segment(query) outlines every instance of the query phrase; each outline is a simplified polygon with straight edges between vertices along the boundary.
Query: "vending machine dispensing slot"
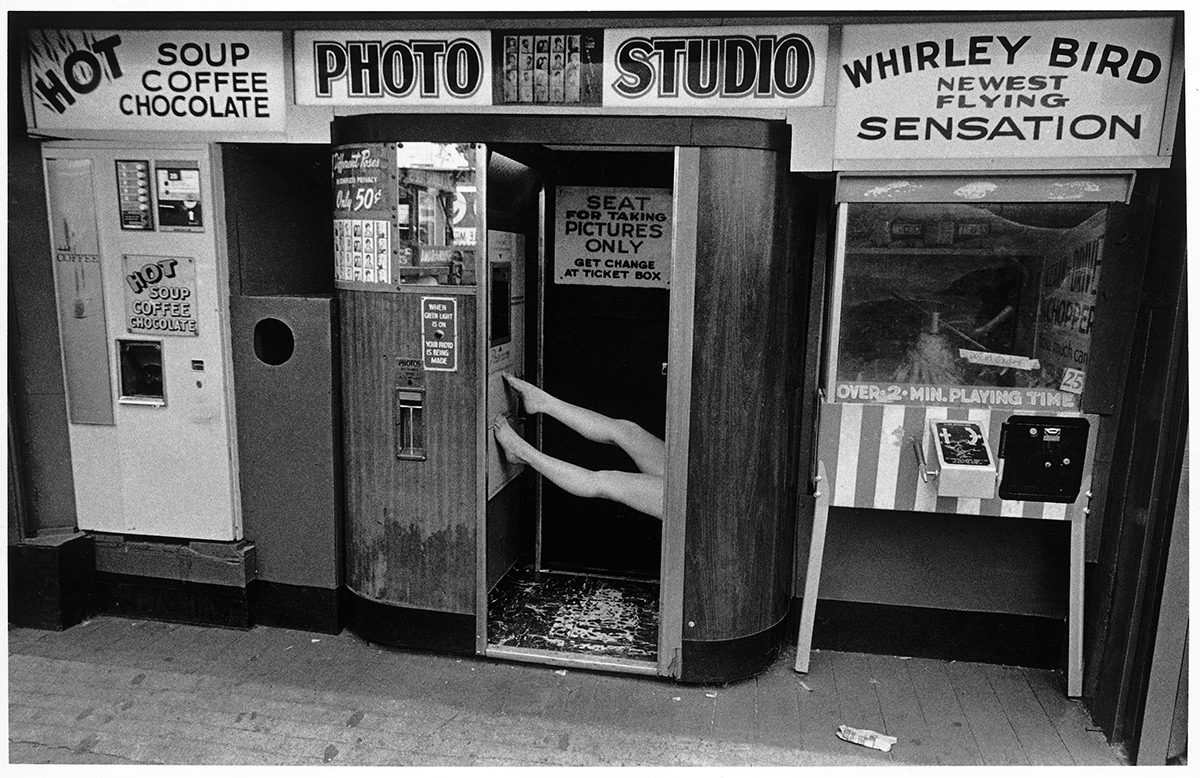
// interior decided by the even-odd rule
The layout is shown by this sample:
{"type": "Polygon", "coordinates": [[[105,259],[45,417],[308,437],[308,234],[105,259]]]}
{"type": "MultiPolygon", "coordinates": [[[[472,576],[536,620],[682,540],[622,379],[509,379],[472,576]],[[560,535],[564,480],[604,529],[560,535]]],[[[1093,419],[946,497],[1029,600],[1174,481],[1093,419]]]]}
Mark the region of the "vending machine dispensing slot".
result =
{"type": "Polygon", "coordinates": [[[147,405],[165,405],[162,347],[161,341],[153,341],[118,339],[117,345],[120,373],[119,402],[124,404],[147,405]]]}
{"type": "Polygon", "coordinates": [[[396,388],[395,393],[395,408],[394,425],[396,458],[407,460],[422,461],[426,460],[425,449],[424,422],[424,401],[425,393],[423,389],[396,388]]]}

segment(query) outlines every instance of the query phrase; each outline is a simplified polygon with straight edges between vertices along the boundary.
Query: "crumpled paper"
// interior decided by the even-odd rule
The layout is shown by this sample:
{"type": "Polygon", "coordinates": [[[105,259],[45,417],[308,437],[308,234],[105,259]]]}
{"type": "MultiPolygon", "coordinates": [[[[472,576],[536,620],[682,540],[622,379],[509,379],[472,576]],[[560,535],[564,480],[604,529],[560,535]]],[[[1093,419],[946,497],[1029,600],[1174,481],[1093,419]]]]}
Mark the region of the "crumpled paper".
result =
{"type": "Polygon", "coordinates": [[[835,734],[842,740],[886,752],[890,751],[897,742],[897,737],[882,734],[871,730],[860,729],[840,724],[835,734]]]}

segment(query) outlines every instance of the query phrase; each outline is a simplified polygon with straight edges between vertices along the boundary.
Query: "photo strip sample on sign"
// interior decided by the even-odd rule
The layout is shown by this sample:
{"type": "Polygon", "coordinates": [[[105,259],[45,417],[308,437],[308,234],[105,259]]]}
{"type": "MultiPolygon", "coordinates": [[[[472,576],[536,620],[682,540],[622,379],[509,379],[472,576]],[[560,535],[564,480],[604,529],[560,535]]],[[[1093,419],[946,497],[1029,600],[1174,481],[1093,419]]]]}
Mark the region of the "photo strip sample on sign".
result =
{"type": "Polygon", "coordinates": [[[493,102],[498,105],[522,104],[597,106],[602,102],[603,31],[598,29],[560,29],[551,31],[507,30],[493,32],[493,102]]]}

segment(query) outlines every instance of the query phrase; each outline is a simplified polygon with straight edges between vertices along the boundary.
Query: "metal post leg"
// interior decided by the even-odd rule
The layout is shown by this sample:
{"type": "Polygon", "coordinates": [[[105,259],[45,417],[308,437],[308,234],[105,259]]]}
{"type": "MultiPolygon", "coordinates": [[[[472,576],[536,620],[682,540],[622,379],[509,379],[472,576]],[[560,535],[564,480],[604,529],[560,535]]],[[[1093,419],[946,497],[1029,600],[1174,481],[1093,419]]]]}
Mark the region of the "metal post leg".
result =
{"type": "Polygon", "coordinates": [[[808,673],[816,608],[829,508],[829,486],[825,479],[825,470],[823,462],[819,462],[815,495],[816,499],[799,629],[795,670],[801,673],[808,673]]]}
{"type": "MultiPolygon", "coordinates": [[[[1067,697],[1077,698],[1082,696],[1083,657],[1083,632],[1085,565],[1085,528],[1089,507],[1081,508],[1074,506],[1070,509],[1071,518],[1070,542],[1068,640],[1067,697]]],[[[1087,494],[1090,502],[1090,490],[1087,494]]]]}

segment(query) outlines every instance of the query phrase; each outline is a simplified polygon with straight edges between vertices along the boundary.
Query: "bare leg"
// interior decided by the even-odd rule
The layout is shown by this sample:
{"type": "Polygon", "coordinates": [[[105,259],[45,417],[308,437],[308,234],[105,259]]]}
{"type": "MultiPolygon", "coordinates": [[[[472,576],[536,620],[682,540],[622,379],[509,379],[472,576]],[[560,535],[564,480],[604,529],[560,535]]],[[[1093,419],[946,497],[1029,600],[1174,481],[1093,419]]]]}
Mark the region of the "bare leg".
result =
{"type": "Polygon", "coordinates": [[[663,519],[663,478],[656,475],[615,471],[592,471],[550,456],[539,451],[518,435],[503,417],[498,417],[493,426],[498,444],[510,461],[526,463],[553,483],[571,494],[586,498],[603,498],[615,501],[659,519],[663,519]]]}
{"type": "Polygon", "coordinates": [[[665,442],[631,421],[615,419],[585,408],[568,403],[547,393],[540,388],[505,372],[502,376],[518,394],[527,413],[544,413],[554,418],[589,440],[618,446],[631,458],[642,473],[662,477],[665,472],[665,442]]]}

